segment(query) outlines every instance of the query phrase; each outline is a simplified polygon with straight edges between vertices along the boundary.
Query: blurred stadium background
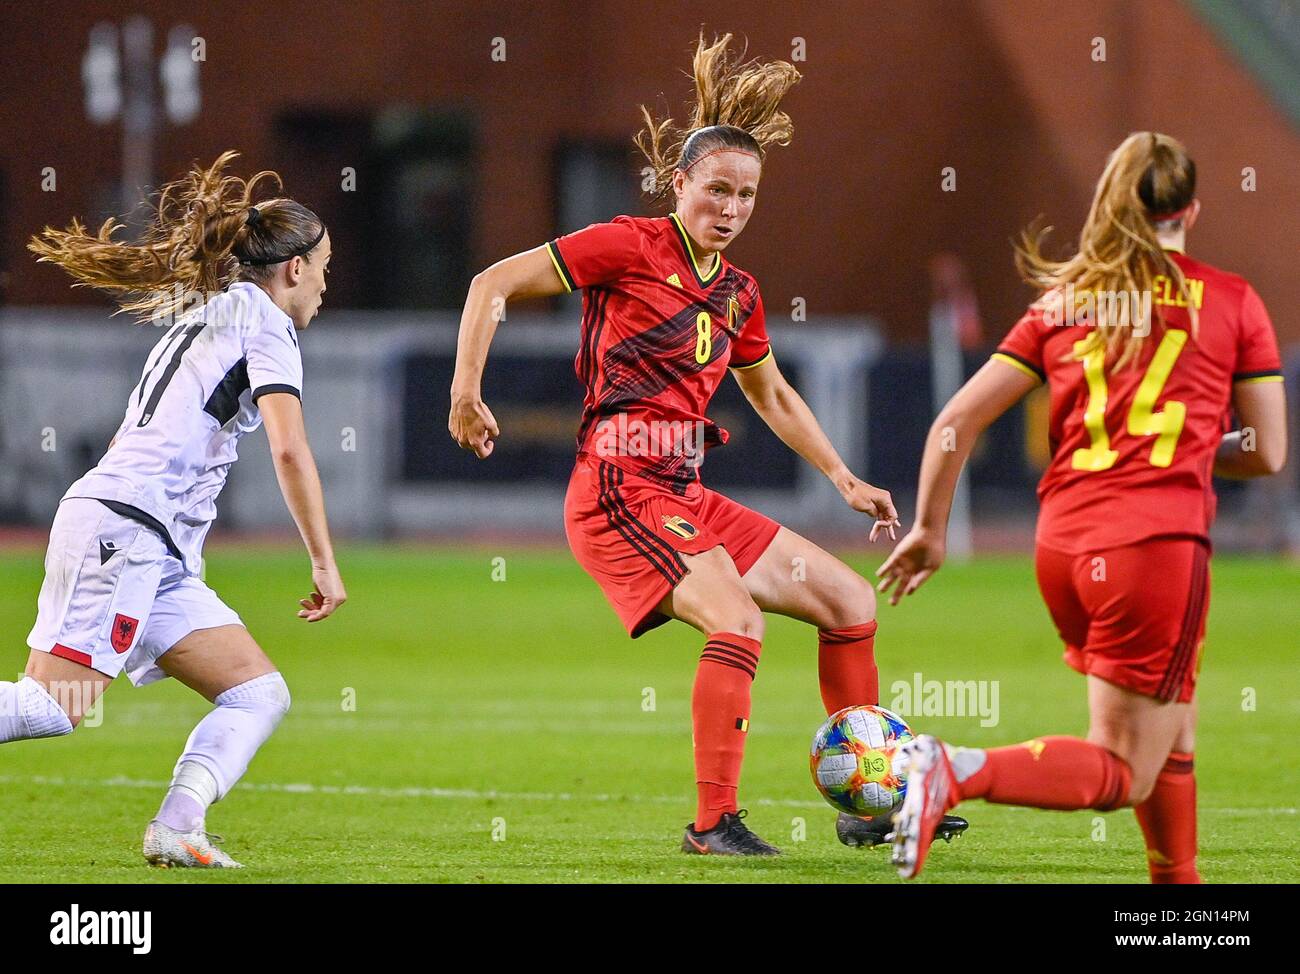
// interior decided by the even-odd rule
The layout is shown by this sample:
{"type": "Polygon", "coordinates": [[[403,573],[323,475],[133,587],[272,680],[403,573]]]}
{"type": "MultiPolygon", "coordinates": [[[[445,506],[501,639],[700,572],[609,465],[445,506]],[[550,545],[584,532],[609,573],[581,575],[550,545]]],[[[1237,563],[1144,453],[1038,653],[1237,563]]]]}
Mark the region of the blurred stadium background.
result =
{"type": "MultiPolygon", "coordinates": [[[[924,434],[939,395],[979,364],[1032,296],[1016,279],[1009,242],[1028,221],[1044,213],[1064,248],[1078,231],[1106,153],[1133,129],[1156,128],[1185,139],[1197,161],[1204,212],[1190,240],[1192,254],[1245,275],[1265,298],[1283,344],[1293,413],[1300,398],[1300,278],[1295,269],[1300,186],[1300,8],[1285,0],[911,1],[901,4],[598,3],[523,5],[483,0],[424,3],[139,3],[55,1],[1,7],[0,307],[0,522],[7,536],[39,541],[63,490],[103,452],[155,333],[108,316],[112,305],[35,262],[23,247],[31,232],[78,215],[95,225],[189,165],[238,148],[240,174],[270,167],[330,225],[335,252],[326,304],[305,342],[305,406],[336,532],[348,538],[510,539],[562,544],[561,502],[582,395],[572,370],[579,314],[576,297],[512,309],[497,338],[484,389],[505,433],[489,463],[459,452],[444,431],[455,331],[469,277],[497,259],[618,213],[647,213],[633,136],[640,102],[679,113],[689,91],[684,69],[697,31],[738,33],[756,56],[793,58],[805,77],[787,101],[797,129],[792,146],[772,153],[753,222],[727,255],[760,279],[779,359],[857,471],[895,492],[907,518],[924,434]]],[[[775,440],[728,382],[713,408],[734,439],[708,458],[705,480],[817,537],[848,545],[866,537],[830,488],[775,440]]],[[[975,550],[1029,548],[1035,508],[1032,487],[1046,455],[1044,400],[1033,397],[988,434],[970,472],[975,550]]],[[[1222,486],[1217,542],[1225,550],[1300,551],[1296,449],[1286,473],[1262,484],[1222,486]]],[[[291,527],[259,436],[233,473],[214,539],[233,533],[289,538],[291,527]]]]}

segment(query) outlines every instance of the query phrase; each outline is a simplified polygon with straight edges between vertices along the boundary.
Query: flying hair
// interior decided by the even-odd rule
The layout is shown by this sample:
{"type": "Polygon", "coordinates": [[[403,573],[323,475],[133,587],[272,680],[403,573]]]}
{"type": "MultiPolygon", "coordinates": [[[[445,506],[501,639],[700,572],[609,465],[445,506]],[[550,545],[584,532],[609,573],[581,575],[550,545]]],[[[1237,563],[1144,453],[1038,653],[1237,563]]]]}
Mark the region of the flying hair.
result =
{"type": "Polygon", "coordinates": [[[264,183],[279,191],[283,184],[278,173],[261,171],[246,180],[224,173],[239,153],[226,150],[207,169],[196,165],[183,177],[160,188],[153,203],[154,216],[137,244],[113,238],[125,226],[112,216],[93,234],[75,217],[65,231],[47,227],[29,240],[28,247],[40,261],[56,264],[74,278],[74,285],[96,288],[111,294],[121,307],[142,322],[180,314],[190,294],[215,292],[238,280],[262,282],[275,275],[275,265],[296,255],[310,261],[310,253],[324,236],[324,224],[312,211],[292,200],[276,196],[255,202],[264,183]]]}
{"type": "MultiPolygon", "coordinates": [[[[1157,275],[1169,279],[1188,307],[1193,335],[1197,332],[1198,317],[1182,270],[1162,247],[1156,233],[1180,229],[1184,213],[1195,198],[1196,169],[1182,142],[1157,132],[1132,133],[1112,153],[1099,180],[1075,255],[1061,261],[1044,257],[1042,246],[1051,228],[1032,225],[1022,233],[1016,249],[1016,264],[1023,278],[1040,291],[1038,308],[1065,300],[1066,285],[1072,285],[1075,293],[1151,295],[1157,275]]],[[[1106,359],[1116,371],[1136,361],[1149,329],[1134,327],[1135,322],[1097,319],[1088,351],[1100,343],[1106,348],[1106,359]]]]}
{"type": "Polygon", "coordinates": [[[693,59],[694,100],[688,107],[691,122],[686,129],[679,129],[670,116],[657,121],[645,105],[639,106],[646,126],[633,139],[654,171],[653,199],[659,200],[669,193],[675,169],[686,171],[706,155],[725,150],[748,151],[761,161],[769,144],[788,145],[794,133],[790,115],[778,109],[782,98],[800,80],[800,74],[789,61],[746,61],[727,50],[733,36],[729,32],[708,45],[701,32],[693,59]]]}

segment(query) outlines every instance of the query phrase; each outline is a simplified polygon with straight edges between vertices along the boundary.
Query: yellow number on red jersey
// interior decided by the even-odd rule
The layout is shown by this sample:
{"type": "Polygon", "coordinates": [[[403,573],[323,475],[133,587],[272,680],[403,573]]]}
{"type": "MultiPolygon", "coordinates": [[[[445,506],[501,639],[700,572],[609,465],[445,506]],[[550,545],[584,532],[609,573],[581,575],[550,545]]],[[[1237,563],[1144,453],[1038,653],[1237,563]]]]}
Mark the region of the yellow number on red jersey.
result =
{"type": "Polygon", "coordinates": [[[698,364],[706,364],[710,360],[712,352],[712,325],[709,313],[705,311],[700,311],[697,316],[696,326],[697,330],[697,340],[695,352],[695,358],[698,364]]]}
{"type": "MultiPolygon", "coordinates": [[[[1127,418],[1126,429],[1131,436],[1157,436],[1148,461],[1154,466],[1166,468],[1170,465],[1185,422],[1186,408],[1183,402],[1169,400],[1159,413],[1153,407],[1189,337],[1186,331],[1171,329],[1166,331],[1137,390],[1127,418]]],[[[1109,469],[1116,461],[1119,453],[1111,448],[1104,421],[1108,392],[1104,369],[1105,349],[1092,338],[1074,343],[1074,354],[1081,357],[1089,394],[1084,417],[1084,425],[1089,434],[1090,447],[1075,449],[1072,459],[1073,469],[1094,472],[1109,469]]]]}

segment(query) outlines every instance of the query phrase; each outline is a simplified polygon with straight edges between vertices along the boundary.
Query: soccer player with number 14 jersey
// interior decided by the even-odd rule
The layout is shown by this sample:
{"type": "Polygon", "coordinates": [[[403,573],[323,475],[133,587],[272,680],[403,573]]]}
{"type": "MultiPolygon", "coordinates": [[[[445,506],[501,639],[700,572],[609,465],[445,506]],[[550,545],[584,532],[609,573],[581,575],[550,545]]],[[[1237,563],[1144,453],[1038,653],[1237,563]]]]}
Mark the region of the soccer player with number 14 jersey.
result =
{"type": "Polygon", "coordinates": [[[1087,737],[1049,736],[998,749],[952,748],[924,735],[908,748],[909,788],[894,834],[895,861],[905,877],[920,871],[941,815],[967,798],[1050,809],[1134,808],[1145,838],[1151,880],[1162,883],[1198,883],[1194,765],[1195,682],[1201,661],[1209,596],[1210,527],[1216,510],[1211,477],[1248,478],[1276,473],[1285,461],[1287,420],[1276,337],[1261,299],[1247,281],[1184,254],[1186,235],[1199,216],[1194,164],[1179,141],[1154,132],[1130,135],[1112,154],[1097,188],[1076,256],[1060,263],[1042,257],[1038,238],[1026,236],[1019,254],[1022,272],[1042,293],[985,365],[941,411],[928,436],[921,472],[916,524],[880,569],[882,591],[893,587],[892,603],[916,590],[943,563],[946,523],[958,475],[978,435],[1040,382],[1049,387],[1052,460],[1040,483],[1036,560],[1039,587],[1065,646],[1065,662],[1087,677],[1091,723],[1087,737]],[[1236,412],[1242,429],[1228,431],[1229,412],[1236,412]]]}

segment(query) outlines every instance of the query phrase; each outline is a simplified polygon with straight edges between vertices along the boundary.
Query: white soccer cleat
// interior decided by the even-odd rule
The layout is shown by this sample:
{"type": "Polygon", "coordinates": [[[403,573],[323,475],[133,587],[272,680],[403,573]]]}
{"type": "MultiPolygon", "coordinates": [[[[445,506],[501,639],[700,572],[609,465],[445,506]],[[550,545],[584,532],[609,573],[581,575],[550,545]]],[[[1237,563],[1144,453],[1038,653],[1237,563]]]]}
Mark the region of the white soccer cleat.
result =
{"type": "Polygon", "coordinates": [[[205,868],[243,868],[243,866],[217,847],[213,842],[221,840],[201,830],[182,832],[173,829],[154,819],[147,827],[143,844],[143,855],[150,864],[162,868],[178,867],[205,868]]]}
{"type": "Polygon", "coordinates": [[[894,821],[892,860],[902,878],[911,879],[921,871],[938,828],[952,802],[953,779],[948,759],[941,742],[929,735],[922,735],[903,747],[902,756],[907,759],[907,793],[894,821]]]}

